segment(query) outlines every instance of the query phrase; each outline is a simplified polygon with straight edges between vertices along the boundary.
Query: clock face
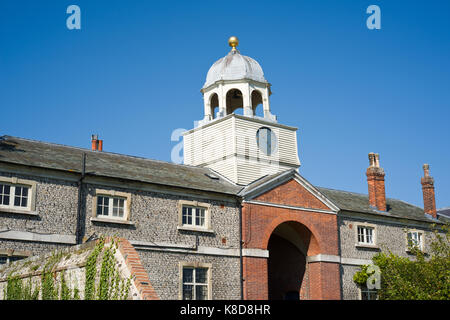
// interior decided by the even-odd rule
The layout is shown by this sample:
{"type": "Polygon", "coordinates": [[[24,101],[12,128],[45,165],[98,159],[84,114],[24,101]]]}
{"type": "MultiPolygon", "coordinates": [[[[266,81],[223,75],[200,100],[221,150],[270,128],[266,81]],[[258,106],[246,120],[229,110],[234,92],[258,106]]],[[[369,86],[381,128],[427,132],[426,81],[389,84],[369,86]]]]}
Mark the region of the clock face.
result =
{"type": "Polygon", "coordinates": [[[271,155],[276,151],[277,147],[277,138],[275,134],[270,128],[266,127],[263,127],[259,128],[256,134],[256,138],[258,147],[263,153],[267,155],[271,155]]]}

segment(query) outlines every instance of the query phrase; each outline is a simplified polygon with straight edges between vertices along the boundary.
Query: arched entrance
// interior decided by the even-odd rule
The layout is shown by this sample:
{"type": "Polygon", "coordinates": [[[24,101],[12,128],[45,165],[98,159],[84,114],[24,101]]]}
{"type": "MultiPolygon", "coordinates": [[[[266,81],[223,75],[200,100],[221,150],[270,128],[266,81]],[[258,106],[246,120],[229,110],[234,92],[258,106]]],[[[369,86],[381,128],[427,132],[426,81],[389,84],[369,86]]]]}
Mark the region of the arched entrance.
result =
{"type": "Polygon", "coordinates": [[[312,233],[304,226],[300,222],[288,221],[277,226],[270,236],[267,248],[269,252],[268,267],[268,298],[271,300],[298,300],[306,295],[307,284],[304,280],[306,275],[306,258],[309,250],[315,249],[316,244],[312,233]]]}

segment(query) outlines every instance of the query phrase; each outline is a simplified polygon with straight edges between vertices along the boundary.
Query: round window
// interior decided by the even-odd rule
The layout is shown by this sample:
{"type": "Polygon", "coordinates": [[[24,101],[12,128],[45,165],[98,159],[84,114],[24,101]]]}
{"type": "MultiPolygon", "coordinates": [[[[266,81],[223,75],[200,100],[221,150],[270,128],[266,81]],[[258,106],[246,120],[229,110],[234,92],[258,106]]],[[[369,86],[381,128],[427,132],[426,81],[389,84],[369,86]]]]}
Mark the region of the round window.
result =
{"type": "Polygon", "coordinates": [[[256,138],[258,147],[264,154],[269,155],[273,154],[276,151],[277,147],[277,141],[275,133],[269,128],[267,127],[263,127],[259,128],[256,134],[256,138]]]}

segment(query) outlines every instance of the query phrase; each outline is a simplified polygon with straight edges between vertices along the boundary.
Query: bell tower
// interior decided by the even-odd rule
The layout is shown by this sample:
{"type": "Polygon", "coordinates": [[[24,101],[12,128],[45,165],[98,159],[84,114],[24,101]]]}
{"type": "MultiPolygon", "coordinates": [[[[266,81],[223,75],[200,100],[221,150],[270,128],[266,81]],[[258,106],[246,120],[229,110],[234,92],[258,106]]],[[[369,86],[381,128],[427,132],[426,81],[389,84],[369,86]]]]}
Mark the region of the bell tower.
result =
{"type": "Polygon", "coordinates": [[[239,42],[236,37],[231,37],[228,42],[231,48],[230,52],[224,57],[215,62],[208,71],[205,83],[201,90],[204,102],[204,118],[198,122],[198,126],[184,134],[184,163],[188,165],[205,166],[214,170],[238,184],[246,185],[261,177],[290,169],[297,169],[300,165],[297,152],[296,128],[279,124],[275,115],[271,113],[269,98],[271,94],[270,83],[265,79],[263,71],[258,62],[251,58],[240,54],[237,48],[239,42]]]}

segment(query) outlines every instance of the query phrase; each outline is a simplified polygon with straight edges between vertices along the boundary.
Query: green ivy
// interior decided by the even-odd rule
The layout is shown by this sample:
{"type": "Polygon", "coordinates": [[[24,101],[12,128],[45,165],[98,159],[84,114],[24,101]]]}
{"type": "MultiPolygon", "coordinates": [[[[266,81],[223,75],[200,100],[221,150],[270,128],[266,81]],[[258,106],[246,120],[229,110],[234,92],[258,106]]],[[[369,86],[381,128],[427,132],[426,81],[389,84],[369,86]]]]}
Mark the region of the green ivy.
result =
{"type": "MultiPolygon", "coordinates": [[[[105,246],[105,238],[100,238],[98,242],[87,259],[85,267],[85,287],[84,296],[85,300],[126,300],[129,295],[129,289],[131,285],[131,278],[121,279],[119,273],[114,256],[117,249],[117,241],[113,238],[110,246],[105,246]]],[[[13,275],[14,271],[8,276],[7,284],[4,290],[4,300],[37,300],[40,292],[42,296],[42,300],[80,300],[80,293],[77,287],[72,290],[68,287],[63,271],[60,275],[60,285],[58,286],[56,282],[56,273],[54,267],[63,257],[62,253],[54,253],[49,259],[44,267],[41,279],[41,285],[36,285],[34,289],[30,277],[25,285],[18,276],[13,275]]],[[[38,268],[34,267],[34,271],[38,268]]]]}

